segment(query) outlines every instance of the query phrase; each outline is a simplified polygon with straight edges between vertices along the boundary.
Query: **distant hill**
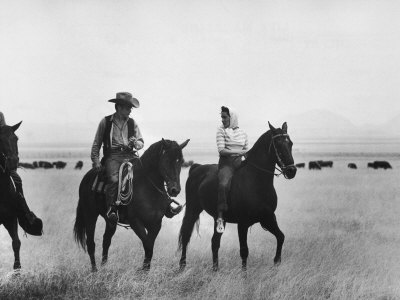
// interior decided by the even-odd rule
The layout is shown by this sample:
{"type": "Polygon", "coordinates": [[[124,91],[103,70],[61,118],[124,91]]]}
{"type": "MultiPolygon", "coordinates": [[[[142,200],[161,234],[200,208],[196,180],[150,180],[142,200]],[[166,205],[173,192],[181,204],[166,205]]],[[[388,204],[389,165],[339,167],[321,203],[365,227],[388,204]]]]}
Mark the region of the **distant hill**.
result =
{"type": "Polygon", "coordinates": [[[291,134],[292,134],[301,139],[313,139],[317,138],[338,139],[361,138],[359,139],[370,138],[392,138],[400,136],[400,115],[395,118],[390,120],[383,124],[379,125],[368,125],[356,126],[348,119],[338,114],[324,110],[314,110],[296,115],[291,115],[284,119],[288,122],[291,134]]]}

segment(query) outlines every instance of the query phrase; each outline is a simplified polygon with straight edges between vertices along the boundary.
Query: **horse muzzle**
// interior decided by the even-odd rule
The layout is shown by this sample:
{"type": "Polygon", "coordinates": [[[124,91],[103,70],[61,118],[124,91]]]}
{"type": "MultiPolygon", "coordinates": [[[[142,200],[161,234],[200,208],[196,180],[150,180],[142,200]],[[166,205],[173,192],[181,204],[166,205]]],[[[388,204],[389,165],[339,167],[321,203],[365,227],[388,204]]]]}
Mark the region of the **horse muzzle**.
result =
{"type": "Polygon", "coordinates": [[[296,174],[297,170],[296,166],[292,165],[290,166],[288,166],[284,169],[282,171],[285,177],[285,178],[290,179],[294,178],[296,174]]]}
{"type": "Polygon", "coordinates": [[[175,197],[180,193],[181,189],[179,186],[180,185],[173,184],[175,185],[167,185],[167,191],[169,195],[169,196],[174,197],[175,197]]]}

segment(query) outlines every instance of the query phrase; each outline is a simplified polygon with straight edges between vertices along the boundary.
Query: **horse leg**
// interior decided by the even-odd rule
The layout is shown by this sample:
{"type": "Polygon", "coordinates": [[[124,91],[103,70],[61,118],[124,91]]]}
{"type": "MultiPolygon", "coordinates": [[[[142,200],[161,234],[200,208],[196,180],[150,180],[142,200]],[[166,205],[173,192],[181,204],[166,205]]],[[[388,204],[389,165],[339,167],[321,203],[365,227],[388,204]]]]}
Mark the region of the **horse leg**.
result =
{"type": "Polygon", "coordinates": [[[12,246],[14,254],[14,264],[13,269],[17,271],[21,268],[20,257],[20,251],[21,243],[18,236],[18,227],[17,218],[15,218],[9,221],[5,222],[4,221],[4,225],[12,239],[12,246]]]}
{"type": "Polygon", "coordinates": [[[264,220],[260,222],[262,226],[262,227],[270,232],[276,237],[277,241],[277,245],[276,254],[274,260],[274,264],[279,264],[281,261],[281,252],[285,237],[278,225],[277,222],[275,214],[273,212],[269,212],[264,220]]]}
{"type": "Polygon", "coordinates": [[[242,261],[242,270],[245,271],[247,270],[247,260],[249,252],[247,242],[248,226],[242,223],[239,223],[238,226],[238,232],[240,247],[240,254],[242,261]]]}
{"type": "Polygon", "coordinates": [[[111,244],[111,242],[112,238],[116,231],[116,226],[111,226],[110,227],[109,222],[106,221],[106,226],[105,231],[103,237],[103,247],[102,260],[101,264],[104,265],[105,265],[108,259],[108,251],[111,244]]]}
{"type": "Polygon", "coordinates": [[[194,225],[198,219],[200,214],[201,210],[193,212],[189,212],[187,207],[187,211],[185,214],[180,231],[179,242],[179,246],[182,250],[181,254],[181,258],[179,263],[180,267],[180,271],[184,270],[186,266],[186,258],[187,246],[190,240],[192,233],[194,225]]]}
{"type": "Polygon", "coordinates": [[[133,230],[142,242],[145,253],[145,257],[143,263],[142,270],[146,271],[150,270],[150,265],[153,254],[154,241],[158,234],[161,228],[161,221],[148,229],[148,232],[146,232],[146,229],[143,223],[140,220],[136,219],[129,224],[133,230]]]}
{"type": "Polygon", "coordinates": [[[161,219],[158,223],[154,224],[149,228],[148,229],[147,241],[146,246],[144,243],[145,254],[145,258],[143,264],[143,270],[149,270],[153,254],[153,252],[155,240],[161,228],[161,219]]]}
{"type": "Polygon", "coordinates": [[[90,259],[92,268],[92,272],[97,272],[97,269],[95,257],[95,243],[94,241],[95,229],[98,215],[94,217],[88,218],[88,221],[86,225],[86,241],[87,249],[90,259]]]}
{"type": "MultiPolygon", "coordinates": [[[[212,247],[213,263],[213,271],[218,271],[219,266],[218,265],[218,253],[220,246],[220,242],[222,235],[222,233],[218,233],[216,229],[217,227],[217,223],[215,219],[214,224],[214,233],[211,242],[212,242],[211,249],[212,247]]],[[[224,228],[226,224],[226,223],[224,220],[224,228]]]]}

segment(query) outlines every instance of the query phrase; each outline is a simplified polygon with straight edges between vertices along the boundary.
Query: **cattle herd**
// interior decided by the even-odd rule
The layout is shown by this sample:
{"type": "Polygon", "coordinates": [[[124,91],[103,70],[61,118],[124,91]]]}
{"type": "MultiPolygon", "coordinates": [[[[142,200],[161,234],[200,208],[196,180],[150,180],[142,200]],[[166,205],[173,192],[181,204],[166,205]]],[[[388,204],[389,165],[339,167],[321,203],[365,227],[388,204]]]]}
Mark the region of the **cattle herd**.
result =
{"type": "MultiPolygon", "coordinates": [[[[59,169],[63,169],[66,167],[67,163],[62,161],[51,162],[45,161],[35,161],[32,163],[26,163],[20,162],[18,166],[27,169],[38,169],[36,168],[50,169],[54,168],[59,169]]],[[[75,169],[79,170],[82,169],[83,165],[83,161],[78,161],[75,166],[75,169]]]]}
{"type": "MultiPolygon", "coordinates": [[[[316,161],[309,161],[308,166],[309,170],[320,170],[325,167],[333,168],[333,161],[328,161],[318,160],[316,161]]],[[[392,169],[392,167],[389,162],[385,161],[376,161],[372,162],[368,162],[367,164],[367,168],[379,169],[381,168],[386,170],[387,169],[392,169]]],[[[347,167],[351,169],[357,169],[357,165],[354,163],[348,163],[347,167]]],[[[305,168],[306,164],[304,163],[297,163],[296,166],[298,168],[305,168]]]]}

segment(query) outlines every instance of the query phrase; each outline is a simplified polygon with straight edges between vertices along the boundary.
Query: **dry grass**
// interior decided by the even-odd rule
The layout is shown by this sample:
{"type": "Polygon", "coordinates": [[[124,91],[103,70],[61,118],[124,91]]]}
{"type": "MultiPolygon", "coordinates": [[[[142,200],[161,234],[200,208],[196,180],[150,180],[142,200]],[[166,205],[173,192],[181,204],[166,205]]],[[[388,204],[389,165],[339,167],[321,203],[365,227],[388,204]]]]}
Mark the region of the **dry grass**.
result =
{"type": "MultiPolygon", "coordinates": [[[[78,185],[85,171],[65,170],[32,170],[20,171],[31,208],[43,218],[45,234],[42,238],[22,237],[21,259],[23,268],[18,279],[12,276],[13,257],[10,238],[3,228],[0,232],[0,299],[141,299],[211,299],[400,299],[400,217],[400,180],[399,167],[389,171],[364,169],[352,170],[341,167],[319,171],[299,170],[297,177],[291,181],[280,178],[275,181],[279,199],[277,214],[278,222],[286,237],[282,255],[282,264],[278,267],[272,265],[276,242],[273,236],[256,225],[251,228],[248,239],[250,251],[247,274],[241,273],[238,240],[235,225],[228,225],[222,240],[220,252],[220,270],[217,274],[211,271],[211,247],[212,219],[205,214],[201,214],[200,237],[194,234],[188,253],[188,265],[186,271],[178,273],[179,253],[176,252],[178,233],[182,216],[165,220],[156,244],[151,271],[146,275],[135,272],[143,260],[143,251],[139,239],[130,231],[120,228],[112,241],[108,265],[95,274],[91,273],[88,255],[78,248],[72,237],[72,228],[75,216],[78,185]]],[[[99,218],[96,237],[97,256],[100,260],[102,235],[104,226],[99,218]]],[[[182,184],[187,178],[187,169],[182,172],[182,184]]],[[[178,201],[185,202],[183,190],[178,201]]]]}

